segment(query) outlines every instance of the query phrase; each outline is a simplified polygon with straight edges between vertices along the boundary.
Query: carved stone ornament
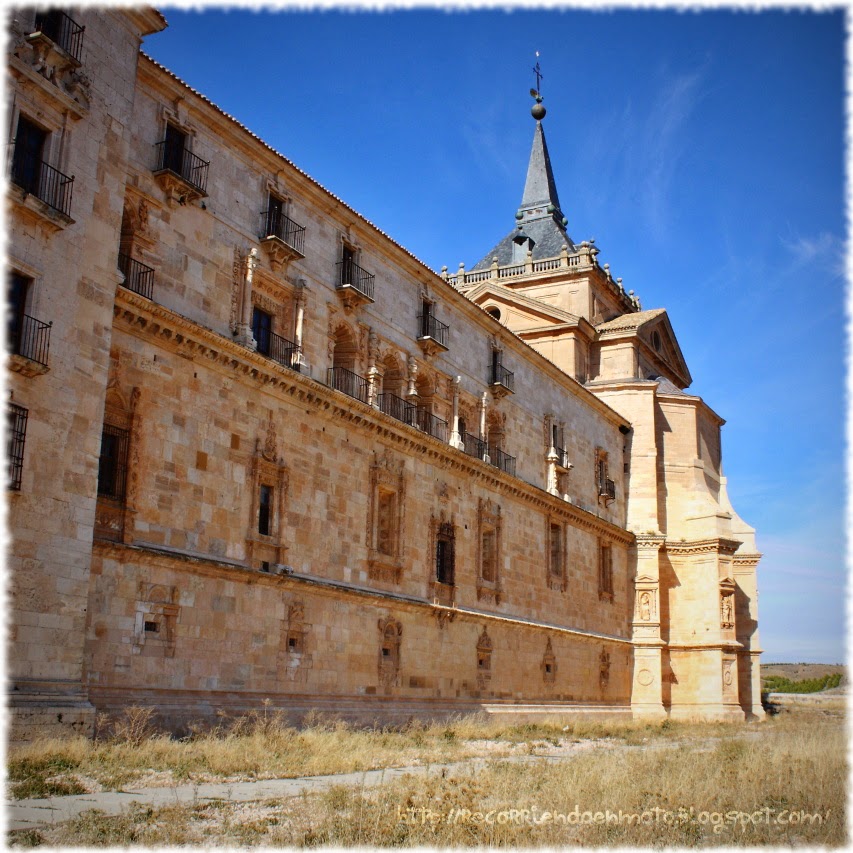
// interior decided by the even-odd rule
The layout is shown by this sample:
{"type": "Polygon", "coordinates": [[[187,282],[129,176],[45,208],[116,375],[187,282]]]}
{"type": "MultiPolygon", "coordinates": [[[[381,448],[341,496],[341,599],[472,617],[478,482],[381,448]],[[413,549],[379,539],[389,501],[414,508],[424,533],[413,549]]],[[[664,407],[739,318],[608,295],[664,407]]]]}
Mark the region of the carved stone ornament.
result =
{"type": "Polygon", "coordinates": [[[261,452],[263,457],[267,460],[273,462],[277,460],[277,444],[276,431],[272,412],[271,412],[267,423],[266,434],[261,452]]]}
{"type": "Polygon", "coordinates": [[[401,624],[392,618],[386,617],[378,620],[378,627],[380,638],[380,644],[378,661],[379,684],[387,689],[399,685],[400,657],[400,648],[403,629],[401,624]]]}
{"type": "Polygon", "coordinates": [[[599,658],[599,679],[600,687],[603,689],[607,687],[609,682],[610,664],[610,656],[606,649],[602,648],[599,658]]]}
{"type": "Polygon", "coordinates": [[[551,638],[548,637],[545,651],[541,665],[541,669],[544,683],[551,685],[556,682],[557,663],[553,651],[551,638]]]}

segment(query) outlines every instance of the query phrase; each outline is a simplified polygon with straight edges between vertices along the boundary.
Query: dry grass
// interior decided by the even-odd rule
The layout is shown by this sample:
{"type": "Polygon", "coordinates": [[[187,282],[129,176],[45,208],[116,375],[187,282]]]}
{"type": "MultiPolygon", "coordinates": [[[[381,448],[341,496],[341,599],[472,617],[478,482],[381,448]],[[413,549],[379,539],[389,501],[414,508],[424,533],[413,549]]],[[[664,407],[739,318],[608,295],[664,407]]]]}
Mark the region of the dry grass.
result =
{"type": "MultiPolygon", "coordinates": [[[[615,846],[804,845],[844,846],[845,840],[845,738],[843,718],[805,713],[791,714],[756,726],[628,727],[629,738],[608,749],[579,752],[572,759],[518,764],[497,759],[475,775],[411,777],[370,790],[337,785],[320,794],[264,803],[209,803],[153,810],[140,805],[118,818],[90,812],[60,827],[11,835],[15,846],[85,846],[202,844],[206,846],[355,846],[553,846],[570,844],[615,846]],[[586,822],[609,809],[612,814],[644,814],[645,824],[586,822]],[[541,820],[544,811],[567,815],[568,821],[531,822],[522,811],[541,820]],[[801,812],[820,815],[820,821],[797,820],[801,812]],[[742,814],[758,815],[744,824],[742,814]]],[[[465,743],[468,733],[484,734],[483,721],[459,721],[452,726],[416,729],[426,745],[438,741],[465,743]]],[[[324,734],[340,738],[413,738],[412,731],[361,733],[330,728],[324,734]]],[[[507,739],[526,736],[520,727],[503,730],[507,739]]],[[[528,742],[553,736],[538,728],[528,742]]]]}
{"type": "Polygon", "coordinates": [[[402,728],[355,728],[338,720],[313,717],[300,730],[287,725],[276,712],[257,712],[207,731],[197,729],[192,736],[178,740],[155,731],[148,711],[132,707],[94,742],[84,738],[44,740],[9,750],[8,763],[11,796],[18,799],[153,786],[307,776],[453,761],[484,752],[483,741],[490,741],[489,756],[508,755],[580,740],[613,738],[626,743],[639,743],[658,736],[686,737],[696,732],[706,735],[728,731],[731,726],[618,722],[578,722],[568,725],[558,720],[532,724],[508,725],[478,714],[429,725],[416,721],[402,728]]]}

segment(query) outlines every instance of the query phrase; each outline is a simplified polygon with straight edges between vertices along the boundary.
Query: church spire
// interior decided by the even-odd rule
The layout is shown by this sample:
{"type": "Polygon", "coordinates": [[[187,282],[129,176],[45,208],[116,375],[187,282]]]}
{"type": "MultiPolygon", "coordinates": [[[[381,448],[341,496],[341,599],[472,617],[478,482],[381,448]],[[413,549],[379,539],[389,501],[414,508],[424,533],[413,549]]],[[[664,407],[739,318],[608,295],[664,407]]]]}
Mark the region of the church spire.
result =
{"type": "Polygon", "coordinates": [[[472,271],[489,268],[496,258],[500,265],[524,262],[529,251],[534,260],[559,256],[564,245],[571,252],[576,249],[566,230],[567,221],[561,209],[542,123],[546,113],[539,87],[542,76],[538,61],[534,70],[537,76],[537,88],[530,91],[536,102],[530,111],[536,123],[521,204],[515,215],[516,228],[499,243],[473,267],[472,271]]]}

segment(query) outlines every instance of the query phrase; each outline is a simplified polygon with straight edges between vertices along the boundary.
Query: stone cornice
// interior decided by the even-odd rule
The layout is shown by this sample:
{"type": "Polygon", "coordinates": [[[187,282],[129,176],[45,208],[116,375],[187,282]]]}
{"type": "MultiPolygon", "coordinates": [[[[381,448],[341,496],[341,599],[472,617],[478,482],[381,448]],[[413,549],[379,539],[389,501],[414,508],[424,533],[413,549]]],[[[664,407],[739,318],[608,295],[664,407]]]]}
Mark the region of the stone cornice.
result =
{"type": "Polygon", "coordinates": [[[738,541],[721,538],[711,538],[703,540],[674,542],[670,541],[665,542],[664,549],[668,554],[680,555],[700,553],[718,553],[728,556],[733,556],[742,543],[738,541]]]}
{"type": "Polygon", "coordinates": [[[746,571],[753,571],[757,566],[764,554],[756,552],[754,553],[735,553],[733,561],[733,569],[735,573],[746,571]]]}
{"type": "Polygon", "coordinates": [[[635,540],[633,534],[623,528],[550,494],[546,491],[466,454],[431,436],[418,432],[374,408],[275,362],[163,306],[124,288],[117,288],[114,310],[115,325],[133,335],[148,338],[184,357],[205,360],[220,369],[241,374],[248,380],[271,392],[298,399],[300,403],[374,433],[383,439],[392,442],[405,453],[425,455],[443,468],[463,471],[501,493],[517,498],[618,543],[629,545],[635,540]]]}
{"type": "Polygon", "coordinates": [[[262,583],[273,588],[298,589],[310,586],[320,591],[342,594],[361,599],[367,598],[393,602],[396,606],[419,611],[427,611],[434,616],[445,615],[453,618],[464,617],[473,622],[491,621],[576,636],[587,640],[633,646],[633,641],[628,638],[525,618],[519,616],[498,614],[467,607],[449,607],[433,603],[429,599],[293,572],[280,575],[260,572],[233,562],[145,544],[127,544],[95,539],[92,550],[105,556],[125,561],[129,552],[163,561],[192,564],[194,568],[218,577],[226,576],[249,583],[262,583]]]}

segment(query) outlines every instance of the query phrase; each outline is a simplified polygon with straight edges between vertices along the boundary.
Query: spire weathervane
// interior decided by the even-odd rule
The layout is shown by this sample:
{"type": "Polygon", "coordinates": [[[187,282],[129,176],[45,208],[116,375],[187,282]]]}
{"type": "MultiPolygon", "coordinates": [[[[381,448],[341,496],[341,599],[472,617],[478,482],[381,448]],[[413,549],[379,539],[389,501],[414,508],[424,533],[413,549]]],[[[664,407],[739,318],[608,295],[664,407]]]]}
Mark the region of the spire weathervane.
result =
{"type": "Polygon", "coordinates": [[[540,51],[536,51],[537,62],[533,69],[536,79],[536,88],[530,90],[530,95],[537,101],[531,110],[531,113],[538,123],[544,117],[546,113],[545,107],[541,104],[543,99],[540,92],[541,80],[543,76],[538,59],[540,51]]]}
{"type": "Polygon", "coordinates": [[[538,60],[539,55],[539,51],[536,51],[535,54],[537,58],[537,62],[533,69],[534,73],[536,77],[536,90],[535,88],[536,97],[541,97],[541,80],[544,76],[541,72],[540,64],[538,60]]]}

